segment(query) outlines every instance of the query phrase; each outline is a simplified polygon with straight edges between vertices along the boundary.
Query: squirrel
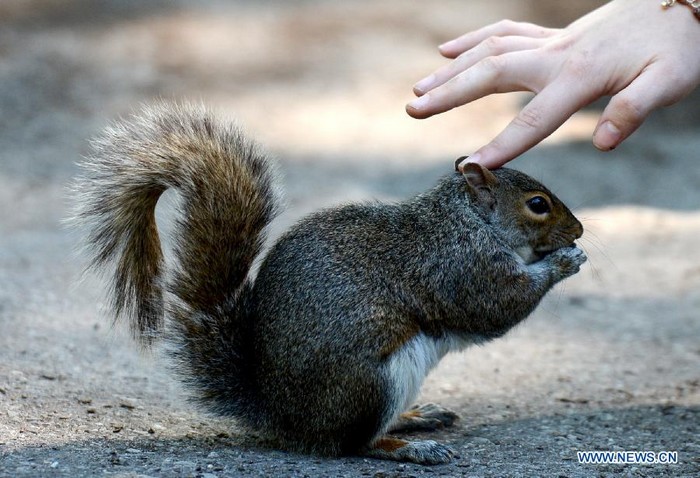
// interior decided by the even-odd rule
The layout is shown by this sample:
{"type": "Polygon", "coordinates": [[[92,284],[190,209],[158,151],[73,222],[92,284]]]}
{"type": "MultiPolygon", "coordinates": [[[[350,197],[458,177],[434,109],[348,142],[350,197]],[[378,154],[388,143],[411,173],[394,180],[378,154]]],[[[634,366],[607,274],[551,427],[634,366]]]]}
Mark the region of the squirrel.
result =
{"type": "Polygon", "coordinates": [[[237,127],[201,105],[158,103],[114,124],[92,142],[92,152],[81,162],[82,172],[74,183],[78,201],[73,219],[83,230],[90,268],[106,272],[111,280],[109,291],[114,318],[127,320],[135,337],[146,347],[159,340],[166,344],[166,361],[195,403],[216,414],[229,417],[271,439],[276,447],[327,456],[358,455],[424,464],[447,463],[455,456],[449,447],[432,440],[410,441],[392,435],[400,432],[443,428],[458,419],[455,413],[434,404],[412,406],[425,377],[446,353],[498,338],[526,318],[555,284],[579,271],[587,256],[574,243],[584,232],[581,224],[561,201],[543,185],[523,173],[505,167],[491,171],[473,162],[439,180],[432,189],[402,202],[350,204],[315,212],[299,221],[263,254],[267,227],[282,208],[275,166],[262,150],[237,127]],[[153,212],[161,194],[172,187],[182,198],[172,238],[173,258],[165,261],[153,212]]]}

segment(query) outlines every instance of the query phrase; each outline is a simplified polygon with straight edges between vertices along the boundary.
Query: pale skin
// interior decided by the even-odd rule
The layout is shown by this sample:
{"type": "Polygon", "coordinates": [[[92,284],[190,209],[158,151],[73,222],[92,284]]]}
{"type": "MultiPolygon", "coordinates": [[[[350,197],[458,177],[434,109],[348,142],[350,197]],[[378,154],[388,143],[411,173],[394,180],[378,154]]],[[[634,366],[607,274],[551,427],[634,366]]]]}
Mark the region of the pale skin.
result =
{"type": "Polygon", "coordinates": [[[422,120],[494,93],[529,91],[536,94],[499,135],[468,158],[490,168],[500,167],[537,144],[552,133],[577,111],[603,96],[612,96],[593,131],[593,144],[602,151],[612,150],[633,133],[655,109],[678,102],[700,85],[700,23],[689,8],[679,4],[667,9],[662,8],[659,0],[613,0],[562,29],[546,28],[533,24],[505,20],[465,34],[439,46],[440,54],[454,60],[415,84],[414,93],[419,97],[405,106],[409,115],[422,120]]]}

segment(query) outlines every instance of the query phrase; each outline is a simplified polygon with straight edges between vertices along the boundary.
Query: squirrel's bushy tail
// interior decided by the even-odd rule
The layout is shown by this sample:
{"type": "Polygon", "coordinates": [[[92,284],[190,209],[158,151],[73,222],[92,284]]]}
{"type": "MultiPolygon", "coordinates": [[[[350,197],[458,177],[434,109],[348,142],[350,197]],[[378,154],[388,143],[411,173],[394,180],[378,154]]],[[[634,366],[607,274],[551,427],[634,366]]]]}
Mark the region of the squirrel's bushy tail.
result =
{"type": "Polygon", "coordinates": [[[72,222],[87,229],[86,244],[92,268],[108,270],[111,276],[110,297],[116,318],[127,318],[135,336],[149,344],[162,328],[164,317],[168,316],[168,335],[174,344],[170,349],[181,377],[195,388],[195,398],[216,410],[236,414],[236,399],[250,390],[246,383],[244,333],[249,316],[248,299],[251,285],[246,275],[264,243],[264,230],[277,212],[278,200],[270,165],[257,146],[231,124],[218,120],[203,107],[161,104],[145,108],[138,116],[112,126],[93,142],[93,152],[82,164],[84,174],[75,183],[78,206],[72,222]],[[173,239],[174,262],[164,275],[164,261],[155,220],[155,206],[161,194],[168,188],[178,190],[181,198],[173,239]]]}

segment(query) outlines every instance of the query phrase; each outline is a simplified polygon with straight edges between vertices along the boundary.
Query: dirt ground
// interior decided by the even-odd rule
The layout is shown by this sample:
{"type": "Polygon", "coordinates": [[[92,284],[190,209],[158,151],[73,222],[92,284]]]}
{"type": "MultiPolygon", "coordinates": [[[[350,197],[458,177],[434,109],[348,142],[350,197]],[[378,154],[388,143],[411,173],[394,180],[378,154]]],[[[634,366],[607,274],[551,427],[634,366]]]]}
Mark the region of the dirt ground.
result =
{"type": "Polygon", "coordinates": [[[367,476],[371,477],[438,476],[578,477],[601,476],[700,476],[700,143],[697,95],[681,105],[658,113],[632,138],[611,154],[597,153],[589,143],[598,108],[578,114],[547,141],[511,164],[542,180],[573,208],[588,229],[581,243],[590,257],[581,273],[557,287],[529,319],[502,340],[447,357],[426,381],[421,397],[455,409],[463,417],[453,429],[420,435],[450,444],[460,456],[450,465],[427,467],[358,458],[325,459],[275,451],[229,422],[202,414],[188,405],[157,359],[139,351],[120,329],[111,329],[103,307],[100,281],[93,276],[79,282],[81,263],[71,254],[76,238],[61,225],[68,209],[66,188],[89,138],[114,118],[153,98],[198,99],[236,117],[281,160],[289,209],[274,225],[276,235],[305,213],[332,204],[374,198],[393,201],[417,193],[451,170],[453,158],[474,150],[500,130],[527,97],[502,94],[424,122],[411,119],[402,111],[413,83],[442,63],[434,45],[473,28],[501,18],[526,19],[560,27],[596,2],[513,1],[269,1],[4,0],[0,5],[0,476],[168,476],[367,476]],[[588,465],[578,463],[577,450],[677,451],[679,464],[588,465]]]}

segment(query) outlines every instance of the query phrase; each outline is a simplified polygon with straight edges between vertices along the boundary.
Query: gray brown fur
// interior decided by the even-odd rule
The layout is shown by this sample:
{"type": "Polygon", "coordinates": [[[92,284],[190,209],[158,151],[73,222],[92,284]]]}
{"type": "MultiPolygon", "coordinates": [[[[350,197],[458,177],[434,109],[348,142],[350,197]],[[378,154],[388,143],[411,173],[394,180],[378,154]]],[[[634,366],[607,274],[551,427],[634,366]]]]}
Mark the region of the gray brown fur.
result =
{"type": "Polygon", "coordinates": [[[412,442],[402,451],[372,449],[398,412],[393,401],[395,384],[387,366],[395,353],[420,334],[437,343],[475,343],[499,337],[526,317],[555,283],[577,272],[585,257],[572,243],[582,233],[581,225],[563,204],[541,184],[519,172],[503,169],[491,173],[474,165],[467,173],[446,176],[432,190],[399,204],[355,204],[319,212],[300,221],[277,242],[264,259],[254,283],[247,273],[260,251],[265,227],[278,209],[270,161],[234,127],[215,118],[205,109],[160,105],[108,130],[95,144],[94,154],[84,162],[85,175],[76,182],[80,204],[76,222],[88,226],[87,240],[94,268],[115,264],[111,291],[116,315],[128,318],[136,334],[148,342],[164,328],[170,344],[171,363],[195,400],[214,412],[232,416],[278,440],[285,447],[326,454],[368,453],[373,456],[433,463],[450,459],[444,448],[433,442],[412,442]],[[175,232],[175,261],[165,271],[153,214],[159,195],[167,188],[175,188],[184,200],[175,232]],[[552,199],[552,216],[546,221],[531,221],[521,213],[523,194],[539,190],[552,199]],[[525,245],[537,251],[539,260],[528,265],[515,251],[525,245]]]}

